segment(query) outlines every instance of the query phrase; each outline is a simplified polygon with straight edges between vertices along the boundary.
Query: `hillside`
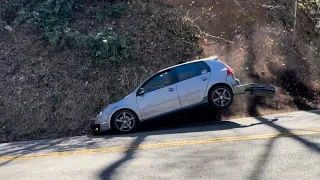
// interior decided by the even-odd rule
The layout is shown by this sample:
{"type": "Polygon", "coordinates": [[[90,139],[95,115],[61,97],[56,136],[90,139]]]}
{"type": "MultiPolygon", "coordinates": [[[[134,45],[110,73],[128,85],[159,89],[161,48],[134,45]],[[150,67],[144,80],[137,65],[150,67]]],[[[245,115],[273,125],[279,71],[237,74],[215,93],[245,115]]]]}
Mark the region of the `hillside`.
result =
{"type": "Polygon", "coordinates": [[[269,112],[316,108],[319,104],[320,78],[319,60],[320,44],[315,22],[309,16],[310,2],[301,1],[297,11],[296,23],[293,15],[294,5],[285,0],[272,1],[252,0],[168,0],[164,1],[156,0],[137,1],[105,0],[88,1],[84,0],[54,0],[1,0],[0,53],[0,142],[59,137],[84,134],[89,120],[98,109],[121,98],[131,91],[144,79],[160,69],[186,61],[214,55],[231,65],[235,70],[237,76],[243,83],[252,82],[270,83],[278,88],[276,100],[267,100],[245,96],[237,98],[229,111],[222,114],[226,117],[259,115],[264,112],[269,112]]]}

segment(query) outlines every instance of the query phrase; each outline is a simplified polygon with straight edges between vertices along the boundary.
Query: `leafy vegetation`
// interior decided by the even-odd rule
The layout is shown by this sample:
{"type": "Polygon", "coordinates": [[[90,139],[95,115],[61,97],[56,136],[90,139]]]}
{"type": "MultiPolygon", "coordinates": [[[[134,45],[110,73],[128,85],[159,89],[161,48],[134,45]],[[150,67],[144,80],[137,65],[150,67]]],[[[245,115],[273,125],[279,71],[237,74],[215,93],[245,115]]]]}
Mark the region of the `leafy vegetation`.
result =
{"type": "Polygon", "coordinates": [[[128,14],[129,8],[128,4],[126,1],[122,1],[114,4],[104,4],[92,7],[90,7],[87,11],[87,13],[94,13],[99,23],[100,23],[104,20],[106,16],[113,18],[119,18],[124,16],[128,14]]]}
{"type": "Polygon", "coordinates": [[[95,59],[94,64],[98,64],[97,65],[105,63],[105,62],[100,60],[107,59],[112,62],[118,62],[118,61],[127,59],[130,55],[128,51],[128,40],[124,37],[116,33],[109,29],[105,29],[97,33],[93,33],[87,37],[87,43],[89,51],[90,56],[95,59]]]}
{"type": "Polygon", "coordinates": [[[298,0],[298,4],[299,8],[300,8],[306,11],[312,15],[318,13],[320,13],[320,12],[316,12],[319,11],[320,1],[320,0],[298,0]]]}
{"type": "MultiPolygon", "coordinates": [[[[87,55],[92,58],[93,67],[105,64],[107,62],[117,62],[125,59],[129,57],[128,47],[126,38],[109,29],[104,29],[100,31],[87,34],[83,34],[76,30],[69,27],[73,19],[74,13],[83,10],[83,0],[37,0],[33,1],[21,0],[14,0],[7,3],[7,5],[1,12],[7,15],[7,23],[15,22],[18,24],[28,22],[35,26],[39,31],[42,38],[50,42],[55,48],[60,50],[70,48],[81,51],[87,52],[87,55]]],[[[106,15],[116,18],[126,15],[128,12],[128,4],[124,1],[113,4],[104,4],[93,9],[98,21],[101,22],[106,15]]]]}
{"type": "Polygon", "coordinates": [[[125,15],[128,13],[128,6],[126,2],[124,1],[119,3],[118,3],[107,7],[107,14],[108,16],[117,18],[125,15]]]}
{"type": "Polygon", "coordinates": [[[68,1],[62,0],[52,1],[48,0],[43,3],[38,9],[38,10],[33,13],[33,17],[36,25],[40,31],[42,36],[50,41],[53,45],[58,46],[58,47],[63,45],[63,40],[66,34],[66,28],[72,17],[72,13],[79,5],[79,4],[78,0],[74,0],[68,1]]]}

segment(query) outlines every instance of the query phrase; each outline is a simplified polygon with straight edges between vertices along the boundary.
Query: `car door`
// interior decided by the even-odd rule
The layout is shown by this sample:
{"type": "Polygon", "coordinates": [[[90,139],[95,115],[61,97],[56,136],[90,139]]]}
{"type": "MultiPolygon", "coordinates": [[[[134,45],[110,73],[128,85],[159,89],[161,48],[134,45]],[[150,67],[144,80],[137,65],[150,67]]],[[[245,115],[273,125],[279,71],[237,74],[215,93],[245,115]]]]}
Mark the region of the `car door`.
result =
{"type": "Polygon", "coordinates": [[[176,78],[172,70],[167,70],[167,71],[159,73],[152,77],[138,89],[142,88],[143,93],[139,96],[139,90],[137,96],[137,103],[141,113],[143,119],[147,119],[153,117],[165,114],[170,112],[181,108],[181,106],[176,88],[176,78]]]}
{"type": "Polygon", "coordinates": [[[176,67],[175,70],[177,74],[177,78],[178,82],[177,85],[177,89],[182,108],[199,104],[203,102],[208,84],[210,76],[210,69],[208,65],[203,62],[197,62],[188,64],[176,67]]]}

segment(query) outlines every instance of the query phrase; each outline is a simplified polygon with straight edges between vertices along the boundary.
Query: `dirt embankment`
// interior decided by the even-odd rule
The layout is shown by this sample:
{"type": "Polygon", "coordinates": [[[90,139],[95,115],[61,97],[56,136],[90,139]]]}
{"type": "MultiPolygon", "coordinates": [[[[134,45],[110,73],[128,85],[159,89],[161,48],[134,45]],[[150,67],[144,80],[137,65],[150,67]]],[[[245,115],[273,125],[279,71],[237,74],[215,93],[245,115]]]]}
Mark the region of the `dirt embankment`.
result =
{"type": "Polygon", "coordinates": [[[287,1],[261,1],[257,0],[249,1],[235,1],[231,0],[223,1],[179,1],[175,0],[167,2],[176,5],[181,5],[187,9],[191,18],[198,27],[205,32],[200,39],[204,49],[203,57],[216,55],[229,64],[235,69],[237,77],[244,83],[255,82],[273,84],[277,89],[277,97],[273,100],[267,100],[245,96],[237,98],[234,104],[226,115],[231,116],[256,115],[272,111],[287,111],[299,109],[307,109],[319,107],[320,78],[319,59],[319,49],[320,45],[319,36],[315,31],[315,26],[302,9],[298,9],[297,16],[297,25],[293,28],[293,4],[287,1]],[[293,31],[296,32],[295,38],[293,31]]]}
{"type": "MultiPolygon", "coordinates": [[[[169,0],[165,1],[136,1],[130,3],[128,14],[120,18],[107,18],[98,22],[94,14],[76,13],[71,26],[84,33],[103,27],[108,27],[119,33],[131,38],[133,43],[130,47],[134,59],[118,63],[111,63],[102,68],[86,70],[84,64],[89,58],[76,50],[56,50],[46,41],[40,38],[37,30],[23,25],[15,27],[12,33],[1,27],[0,46],[0,142],[58,137],[83,134],[89,118],[101,107],[124,96],[145,78],[160,69],[182,62],[203,57],[214,55],[218,56],[234,68],[237,76],[243,83],[251,82],[270,83],[277,87],[277,96],[275,100],[268,100],[250,97],[238,97],[228,112],[223,113],[224,117],[256,115],[267,112],[314,108],[319,105],[319,83],[320,71],[317,62],[319,58],[319,37],[314,30],[314,25],[300,9],[298,13],[298,20],[295,40],[292,36],[292,14],[287,12],[292,11],[293,6],[284,1],[204,0],[199,1],[185,0],[169,0]],[[264,5],[274,5],[277,4],[285,8],[271,8],[264,5]]],[[[92,3],[87,8],[96,4],[92,3]]]]}
{"type": "MultiPolygon", "coordinates": [[[[80,13],[74,14],[75,18],[70,26],[84,34],[102,28],[109,28],[129,38],[133,42],[130,47],[132,59],[116,63],[108,63],[102,68],[87,68],[86,63],[90,59],[80,51],[72,49],[59,51],[53,48],[47,41],[40,38],[37,30],[23,25],[17,26],[11,33],[1,26],[0,47],[0,75],[1,79],[0,84],[0,142],[59,137],[83,134],[89,119],[102,107],[123,97],[132,90],[143,80],[160,69],[173,65],[179,62],[199,58],[202,49],[197,42],[197,38],[193,35],[193,30],[189,25],[184,23],[182,17],[184,12],[180,9],[161,4],[155,4],[150,8],[144,2],[131,3],[127,15],[120,18],[106,18],[99,23],[94,13],[88,14],[80,13]]],[[[88,8],[98,6],[98,2],[87,6],[88,8]]]]}

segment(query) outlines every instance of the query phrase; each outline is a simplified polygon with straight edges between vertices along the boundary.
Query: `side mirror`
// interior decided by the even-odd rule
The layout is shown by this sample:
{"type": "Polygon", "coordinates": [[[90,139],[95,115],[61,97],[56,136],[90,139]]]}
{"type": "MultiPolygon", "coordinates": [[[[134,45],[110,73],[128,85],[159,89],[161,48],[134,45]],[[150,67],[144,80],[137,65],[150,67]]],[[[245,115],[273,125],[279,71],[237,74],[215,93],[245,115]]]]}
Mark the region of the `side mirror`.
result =
{"type": "Polygon", "coordinates": [[[143,88],[139,88],[141,89],[138,89],[137,94],[137,96],[143,95],[145,93],[143,88]]]}

